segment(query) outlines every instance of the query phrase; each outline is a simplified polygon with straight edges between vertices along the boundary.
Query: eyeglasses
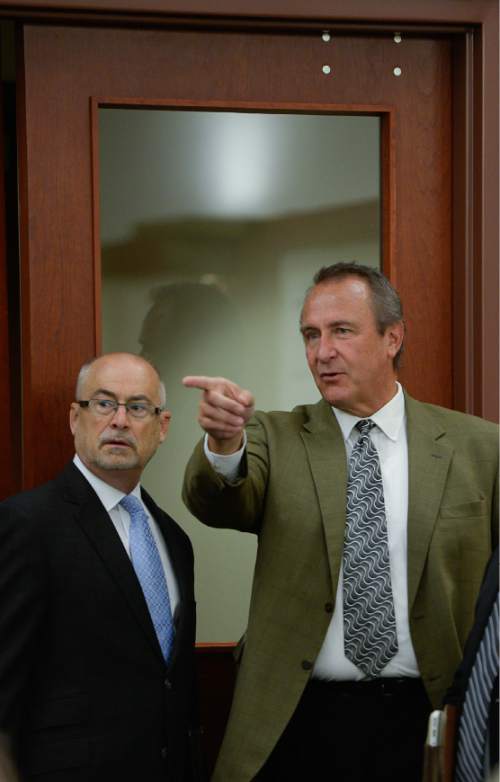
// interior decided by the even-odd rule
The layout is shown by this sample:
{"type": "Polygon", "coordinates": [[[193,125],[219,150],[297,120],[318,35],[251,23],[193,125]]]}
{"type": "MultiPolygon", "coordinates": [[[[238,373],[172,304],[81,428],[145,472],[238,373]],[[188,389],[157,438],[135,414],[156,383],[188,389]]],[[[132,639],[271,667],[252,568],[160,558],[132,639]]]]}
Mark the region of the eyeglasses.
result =
{"type": "Polygon", "coordinates": [[[146,419],[158,414],[164,409],[161,407],[157,407],[146,402],[138,401],[129,401],[124,403],[120,403],[113,399],[105,398],[93,398],[89,400],[76,400],[81,408],[88,409],[94,414],[101,417],[110,417],[116,414],[117,410],[121,406],[125,407],[127,414],[136,419],[146,419]]]}

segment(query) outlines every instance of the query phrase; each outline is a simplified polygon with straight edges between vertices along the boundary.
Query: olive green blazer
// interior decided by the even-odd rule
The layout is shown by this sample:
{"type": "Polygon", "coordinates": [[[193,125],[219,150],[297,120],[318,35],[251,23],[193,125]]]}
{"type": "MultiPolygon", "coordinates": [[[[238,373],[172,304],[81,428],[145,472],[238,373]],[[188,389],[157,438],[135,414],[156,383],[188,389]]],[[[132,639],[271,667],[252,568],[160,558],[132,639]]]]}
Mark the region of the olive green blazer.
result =
{"type": "MultiPolygon", "coordinates": [[[[187,467],[183,498],[194,515],[206,524],[257,533],[258,547],[247,632],[228,726],[214,775],[213,782],[249,782],[266,760],[290,718],[302,694],[330,622],[341,563],[345,521],[347,472],[345,443],[329,404],[322,400],[315,405],[298,406],[292,412],[256,413],[247,427],[248,444],[242,479],[231,485],[212,470],[199,443],[187,467]]],[[[476,597],[498,530],[498,427],[481,419],[415,401],[406,395],[406,406],[409,461],[408,556],[408,593],[411,636],[422,678],[434,707],[439,706],[462,656],[463,646],[472,622],[476,597]]]]}

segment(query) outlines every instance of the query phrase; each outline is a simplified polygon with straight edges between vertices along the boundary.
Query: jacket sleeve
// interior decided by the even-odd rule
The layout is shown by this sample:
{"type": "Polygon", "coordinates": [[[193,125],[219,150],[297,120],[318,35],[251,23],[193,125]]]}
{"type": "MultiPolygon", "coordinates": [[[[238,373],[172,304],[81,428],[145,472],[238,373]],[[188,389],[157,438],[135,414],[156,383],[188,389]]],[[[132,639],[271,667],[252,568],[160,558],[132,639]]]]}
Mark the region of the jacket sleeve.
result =
{"type": "Polygon", "coordinates": [[[186,468],[183,490],[183,500],[191,512],[201,521],[209,526],[259,533],[262,513],[267,487],[269,468],[269,458],[266,428],[264,424],[265,414],[260,413],[253,417],[247,426],[247,446],[241,465],[241,476],[236,482],[229,482],[214,470],[205,455],[202,440],[198,443],[186,468]]]}
{"type": "Polygon", "coordinates": [[[0,730],[9,735],[15,747],[24,705],[28,697],[27,684],[31,668],[36,658],[37,636],[43,621],[46,587],[43,575],[41,546],[37,542],[32,533],[33,526],[30,520],[17,510],[10,500],[0,504],[0,730]]]}

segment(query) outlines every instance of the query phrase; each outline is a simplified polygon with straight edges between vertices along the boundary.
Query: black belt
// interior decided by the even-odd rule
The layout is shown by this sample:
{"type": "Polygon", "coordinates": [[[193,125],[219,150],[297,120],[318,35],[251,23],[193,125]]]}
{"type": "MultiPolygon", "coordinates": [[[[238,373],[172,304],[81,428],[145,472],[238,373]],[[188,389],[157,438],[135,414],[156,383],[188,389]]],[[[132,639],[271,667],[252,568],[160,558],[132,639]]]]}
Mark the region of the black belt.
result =
{"type": "Polygon", "coordinates": [[[381,677],[376,679],[355,681],[343,681],[310,679],[305,692],[310,691],[311,695],[327,697],[339,695],[345,695],[357,697],[372,697],[376,695],[398,695],[405,696],[412,692],[423,691],[423,686],[421,678],[415,677],[381,677]]]}

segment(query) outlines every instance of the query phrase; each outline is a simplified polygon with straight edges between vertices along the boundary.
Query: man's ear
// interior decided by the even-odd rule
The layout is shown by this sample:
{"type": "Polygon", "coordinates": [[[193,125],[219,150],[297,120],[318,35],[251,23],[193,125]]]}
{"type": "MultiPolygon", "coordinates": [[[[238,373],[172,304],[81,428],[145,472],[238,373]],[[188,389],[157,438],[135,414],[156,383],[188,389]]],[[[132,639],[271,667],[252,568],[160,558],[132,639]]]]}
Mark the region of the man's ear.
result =
{"type": "Polygon", "coordinates": [[[390,358],[394,358],[400,349],[403,342],[405,330],[403,321],[397,321],[386,328],[385,336],[386,338],[388,354],[390,358]]]}
{"type": "Polygon", "coordinates": [[[72,402],[70,406],[69,416],[69,420],[70,430],[74,436],[77,423],[80,413],[80,407],[76,402],[72,402]]]}
{"type": "Polygon", "coordinates": [[[166,438],[172,414],[169,410],[163,410],[160,414],[160,443],[162,443],[166,438]]]}

